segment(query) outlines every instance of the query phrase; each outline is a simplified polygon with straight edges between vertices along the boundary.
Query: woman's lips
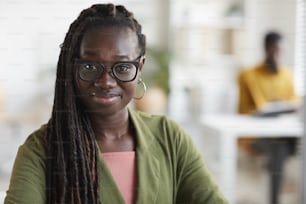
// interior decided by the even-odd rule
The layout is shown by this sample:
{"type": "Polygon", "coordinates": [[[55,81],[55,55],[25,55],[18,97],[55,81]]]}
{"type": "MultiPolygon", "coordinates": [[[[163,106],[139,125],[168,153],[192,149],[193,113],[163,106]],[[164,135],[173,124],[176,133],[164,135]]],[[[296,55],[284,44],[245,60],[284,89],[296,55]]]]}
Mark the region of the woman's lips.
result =
{"type": "Polygon", "coordinates": [[[95,101],[101,104],[108,105],[115,103],[116,101],[120,99],[120,95],[111,93],[99,93],[93,92],[92,91],[91,96],[93,99],[95,101]]]}

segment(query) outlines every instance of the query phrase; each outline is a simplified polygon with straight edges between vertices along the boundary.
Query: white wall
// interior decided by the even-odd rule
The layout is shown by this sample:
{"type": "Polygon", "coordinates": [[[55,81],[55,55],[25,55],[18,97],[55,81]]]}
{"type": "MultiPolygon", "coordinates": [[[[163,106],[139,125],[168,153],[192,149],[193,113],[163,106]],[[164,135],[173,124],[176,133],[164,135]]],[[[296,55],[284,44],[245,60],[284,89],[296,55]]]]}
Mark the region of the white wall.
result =
{"type": "Polygon", "coordinates": [[[294,48],[295,44],[296,4],[296,0],[246,0],[246,35],[245,49],[241,49],[246,53],[242,62],[244,65],[251,66],[261,60],[263,56],[263,38],[266,33],[271,30],[275,30],[280,32],[284,36],[283,44],[282,59],[281,57],[282,63],[292,69],[294,65],[294,48]]]}
{"type": "MultiPolygon", "coordinates": [[[[37,101],[33,100],[35,96],[40,90],[42,82],[37,79],[40,72],[51,69],[55,69],[59,52],[59,46],[63,39],[69,24],[77,15],[82,6],[78,4],[71,4],[60,2],[44,1],[38,2],[33,0],[31,1],[2,1],[0,7],[0,27],[2,28],[0,40],[0,55],[2,60],[1,73],[1,79],[5,82],[5,86],[7,95],[5,100],[7,114],[13,115],[17,115],[21,112],[27,114],[34,109],[37,101]]],[[[48,84],[49,87],[43,87],[49,89],[49,92],[53,92],[53,84],[48,84]]]]}

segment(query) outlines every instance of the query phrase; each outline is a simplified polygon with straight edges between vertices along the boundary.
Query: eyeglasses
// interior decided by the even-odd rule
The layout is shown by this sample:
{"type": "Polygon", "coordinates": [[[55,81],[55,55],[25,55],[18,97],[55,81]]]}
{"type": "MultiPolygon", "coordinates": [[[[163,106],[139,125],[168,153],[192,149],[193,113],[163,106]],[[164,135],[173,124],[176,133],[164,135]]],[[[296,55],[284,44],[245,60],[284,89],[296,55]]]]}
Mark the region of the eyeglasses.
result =
{"type": "MultiPolygon", "coordinates": [[[[143,56],[140,56],[133,61],[127,61],[117,62],[113,64],[109,71],[114,78],[122,82],[128,82],[132,81],[136,78],[140,62],[143,56]]],[[[92,61],[80,59],[75,59],[75,64],[77,68],[79,78],[85,81],[92,82],[96,81],[101,75],[102,74],[107,70],[105,65],[103,63],[92,61]]]]}

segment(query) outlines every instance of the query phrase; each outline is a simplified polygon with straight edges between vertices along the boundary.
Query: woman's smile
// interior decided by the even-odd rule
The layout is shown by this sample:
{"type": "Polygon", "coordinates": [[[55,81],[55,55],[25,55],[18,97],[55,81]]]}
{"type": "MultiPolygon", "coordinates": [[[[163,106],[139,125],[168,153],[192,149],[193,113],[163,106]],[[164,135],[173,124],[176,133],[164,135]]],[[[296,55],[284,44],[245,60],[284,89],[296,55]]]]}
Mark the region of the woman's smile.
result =
{"type": "Polygon", "coordinates": [[[115,103],[120,101],[121,96],[119,94],[113,93],[107,93],[91,92],[91,96],[93,100],[97,103],[101,104],[102,105],[110,105],[115,104],[115,103]]]}

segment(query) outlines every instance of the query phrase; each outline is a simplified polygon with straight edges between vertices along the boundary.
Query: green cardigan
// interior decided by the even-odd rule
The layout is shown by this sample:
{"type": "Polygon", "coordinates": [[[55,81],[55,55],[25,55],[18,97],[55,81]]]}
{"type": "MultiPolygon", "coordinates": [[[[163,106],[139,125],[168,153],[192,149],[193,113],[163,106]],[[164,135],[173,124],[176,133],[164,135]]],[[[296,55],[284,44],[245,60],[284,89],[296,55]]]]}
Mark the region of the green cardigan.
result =
{"type": "MultiPolygon", "coordinates": [[[[138,180],[136,202],[138,204],[223,204],[227,203],[219,191],[208,172],[204,164],[200,155],[193,144],[191,139],[176,123],[164,116],[154,116],[147,114],[129,110],[130,117],[136,129],[136,138],[137,144],[136,151],[138,180]]],[[[46,148],[43,142],[43,136],[46,130],[46,126],[42,126],[41,128],[30,135],[25,142],[19,149],[15,162],[11,178],[9,189],[5,200],[5,204],[41,204],[46,203],[45,186],[45,170],[46,148]]],[[[99,167],[100,187],[100,199],[103,204],[124,204],[124,201],[106,164],[100,154],[98,163],[99,167]]]]}

